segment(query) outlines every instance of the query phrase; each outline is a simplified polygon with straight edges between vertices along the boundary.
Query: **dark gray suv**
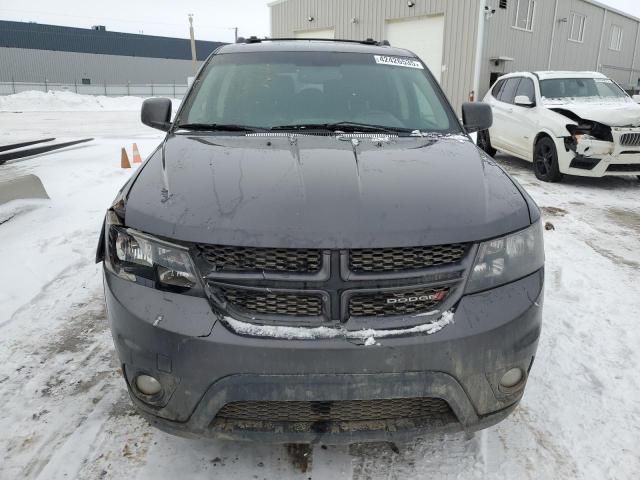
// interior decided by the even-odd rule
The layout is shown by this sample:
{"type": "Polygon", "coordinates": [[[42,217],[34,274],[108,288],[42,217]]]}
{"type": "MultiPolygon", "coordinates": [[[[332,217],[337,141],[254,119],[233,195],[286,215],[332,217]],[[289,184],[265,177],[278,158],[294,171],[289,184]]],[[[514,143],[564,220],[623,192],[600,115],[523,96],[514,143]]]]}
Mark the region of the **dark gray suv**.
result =
{"type": "Polygon", "coordinates": [[[107,214],[96,258],[104,262],[105,294],[114,341],[133,404],[156,426],[179,435],[294,443],[347,443],[359,441],[403,441],[430,430],[478,430],[502,421],[520,401],[536,351],[542,318],[544,250],[539,209],[525,191],[470,140],[467,133],[489,128],[492,114],[484,103],[464,104],[462,125],[429,70],[411,52],[375,42],[260,40],[254,38],[218,49],[205,63],[172,122],[170,100],[148,99],[142,109],[142,122],[168,132],[163,142],[122,189],[107,214]]]}

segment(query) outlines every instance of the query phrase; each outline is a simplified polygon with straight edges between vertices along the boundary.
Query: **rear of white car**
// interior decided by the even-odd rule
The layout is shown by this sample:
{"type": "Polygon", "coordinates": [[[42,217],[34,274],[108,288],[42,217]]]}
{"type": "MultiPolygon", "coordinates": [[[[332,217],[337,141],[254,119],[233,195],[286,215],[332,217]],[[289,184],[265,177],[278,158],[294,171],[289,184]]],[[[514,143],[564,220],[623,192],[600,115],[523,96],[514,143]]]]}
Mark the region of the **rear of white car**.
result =
{"type": "Polygon", "coordinates": [[[546,181],[559,181],[563,174],[597,177],[608,175],[640,175],[640,107],[616,83],[597,72],[529,72],[508,74],[500,78],[487,94],[484,101],[492,106],[494,117],[494,125],[490,130],[479,135],[478,144],[490,154],[501,151],[532,162],[537,178],[546,181]]]}

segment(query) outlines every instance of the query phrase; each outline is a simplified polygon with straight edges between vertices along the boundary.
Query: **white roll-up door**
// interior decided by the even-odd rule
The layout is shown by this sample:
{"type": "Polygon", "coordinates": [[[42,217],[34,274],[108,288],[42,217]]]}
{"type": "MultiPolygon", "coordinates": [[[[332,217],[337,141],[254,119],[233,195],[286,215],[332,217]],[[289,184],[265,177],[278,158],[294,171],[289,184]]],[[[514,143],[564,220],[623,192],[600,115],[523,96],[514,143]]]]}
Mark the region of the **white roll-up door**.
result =
{"type": "Polygon", "coordinates": [[[295,38],[299,38],[303,39],[308,38],[335,39],[335,29],[315,29],[317,30],[295,31],[295,38]]]}
{"type": "Polygon", "coordinates": [[[444,15],[432,16],[387,21],[386,26],[386,39],[395,47],[405,48],[410,50],[420,57],[429,68],[437,80],[440,81],[443,67],[444,27],[444,15]]]}

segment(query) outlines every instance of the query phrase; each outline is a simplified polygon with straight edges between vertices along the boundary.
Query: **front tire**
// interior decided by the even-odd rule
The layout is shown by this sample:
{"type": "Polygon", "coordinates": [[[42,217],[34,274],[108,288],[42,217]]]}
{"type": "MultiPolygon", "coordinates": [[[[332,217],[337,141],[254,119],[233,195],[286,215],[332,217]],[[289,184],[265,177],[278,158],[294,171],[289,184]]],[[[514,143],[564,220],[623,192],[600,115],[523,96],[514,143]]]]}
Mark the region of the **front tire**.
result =
{"type": "Polygon", "coordinates": [[[478,131],[477,140],[477,146],[491,157],[495,157],[497,150],[492,147],[489,132],[488,130],[478,131]]]}
{"type": "Polygon", "coordinates": [[[545,136],[539,139],[535,146],[534,151],[533,165],[535,176],[540,180],[546,182],[557,182],[561,181],[563,176],[560,172],[559,167],[557,150],[554,141],[550,138],[545,136]]]}

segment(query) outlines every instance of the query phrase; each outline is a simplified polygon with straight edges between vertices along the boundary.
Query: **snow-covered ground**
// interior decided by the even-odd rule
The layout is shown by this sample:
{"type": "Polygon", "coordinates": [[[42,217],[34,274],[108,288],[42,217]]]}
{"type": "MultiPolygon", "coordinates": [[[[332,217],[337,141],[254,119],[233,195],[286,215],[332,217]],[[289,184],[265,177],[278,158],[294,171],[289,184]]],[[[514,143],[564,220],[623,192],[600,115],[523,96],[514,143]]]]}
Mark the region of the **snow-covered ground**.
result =
{"type": "Polygon", "coordinates": [[[452,478],[559,479],[636,479],[640,468],[640,296],[637,289],[640,270],[640,182],[634,179],[568,179],[565,183],[552,185],[538,183],[526,163],[510,158],[498,157],[544,208],[546,218],[556,229],[546,231],[547,277],[544,330],[525,398],[514,414],[503,423],[467,439],[464,435],[434,436],[394,452],[387,444],[316,448],[308,455],[279,446],[188,440],[167,435],[148,426],[131,408],[119,371],[105,316],[100,268],[92,262],[103,213],[131,171],[120,170],[120,148],[136,142],[145,157],[161,140],[161,134],[140,125],[134,102],[122,111],[27,112],[27,108],[3,108],[24,113],[0,113],[0,145],[52,135],[62,140],[91,136],[95,141],[68,150],[0,166],[0,178],[25,173],[39,174],[52,200],[11,202],[0,209],[0,479],[116,478],[157,479],[169,478],[366,479],[452,478]]]}

